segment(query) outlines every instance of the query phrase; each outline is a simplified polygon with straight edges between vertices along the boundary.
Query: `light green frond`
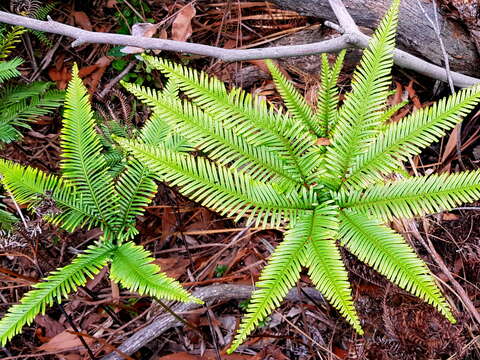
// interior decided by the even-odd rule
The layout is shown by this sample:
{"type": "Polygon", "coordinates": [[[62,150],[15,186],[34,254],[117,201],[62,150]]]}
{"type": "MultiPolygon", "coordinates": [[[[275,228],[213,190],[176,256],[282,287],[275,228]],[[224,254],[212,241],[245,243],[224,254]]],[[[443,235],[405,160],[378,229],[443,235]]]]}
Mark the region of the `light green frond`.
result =
{"type": "Polygon", "coordinates": [[[151,201],[154,196],[157,187],[149,170],[141,163],[137,160],[133,158],[128,164],[116,184],[115,190],[119,195],[119,214],[118,218],[117,231],[123,240],[132,237],[139,232],[135,229],[136,217],[142,215],[146,207],[151,201]]]}
{"type": "Polygon", "coordinates": [[[83,285],[87,282],[87,278],[91,278],[98,273],[101,268],[105,266],[111,255],[113,248],[110,244],[104,243],[100,246],[91,246],[85,252],[81,254],[68,265],[51,273],[44,281],[34,285],[34,290],[29,291],[21,300],[19,304],[12,306],[4,317],[0,321],[0,343],[3,345],[14,336],[21,332],[22,327],[26,324],[31,324],[37,314],[41,313],[44,314],[47,306],[51,306],[55,302],[59,302],[70,293],[76,291],[78,287],[83,285]]]}
{"type": "Polygon", "coordinates": [[[108,172],[104,157],[102,155],[102,146],[98,135],[95,130],[95,123],[86,89],[78,75],[78,68],[74,66],[72,79],[69,83],[66,95],[63,126],[61,134],[62,160],[61,165],[63,176],[73,184],[81,196],[84,203],[95,210],[102,220],[104,233],[112,230],[111,226],[115,221],[117,209],[117,197],[114,191],[113,180],[108,172]]]}
{"type": "Polygon", "coordinates": [[[397,122],[390,125],[384,130],[364,153],[357,156],[354,161],[354,165],[346,183],[349,186],[363,186],[370,182],[381,179],[383,175],[390,173],[394,169],[399,167],[409,157],[419,154],[422,149],[439,140],[449,130],[454,128],[480,101],[480,86],[467,88],[439,101],[431,106],[419,110],[397,122]]]}
{"type": "Polygon", "coordinates": [[[160,271],[160,267],[153,263],[154,259],[150,255],[142,246],[138,246],[131,242],[127,242],[116,248],[112,261],[110,275],[111,279],[125,287],[131,291],[142,295],[146,295],[161,299],[186,302],[192,302],[203,303],[201,299],[196,298],[183,289],[180,283],[169,277],[160,271]]]}
{"type": "MultiPolygon", "coordinates": [[[[238,169],[260,180],[280,180],[293,184],[301,184],[301,179],[288,172],[284,163],[272,150],[261,146],[252,146],[230,129],[226,129],[224,126],[192,103],[174,98],[170,96],[162,96],[146,88],[133,84],[124,84],[127,90],[150,105],[154,107],[154,111],[157,116],[153,118],[155,124],[151,125],[147,122],[146,127],[157,128],[158,118],[166,122],[171,129],[185,137],[193,147],[208,154],[208,157],[224,165],[229,164],[233,168],[238,169]]],[[[147,128],[147,133],[152,132],[147,128]]]]}
{"type": "Polygon", "coordinates": [[[249,220],[256,219],[257,224],[261,223],[276,227],[282,222],[312,208],[311,204],[316,202],[316,196],[312,191],[302,190],[304,193],[292,190],[281,193],[272,185],[257,181],[247,175],[226,167],[218,165],[200,157],[195,157],[189,154],[177,153],[160,146],[151,146],[125,141],[121,141],[122,146],[133,153],[142,163],[149,167],[150,171],[161,180],[179,187],[182,193],[205,206],[228,216],[237,215],[237,220],[246,215],[249,215],[249,220]]]}
{"type": "Polygon", "coordinates": [[[338,116],[338,122],[333,137],[332,145],[327,149],[325,166],[330,170],[333,184],[338,186],[348,173],[353,164],[354,157],[364,152],[378,133],[380,124],[381,112],[385,105],[388,89],[391,82],[391,69],[393,65],[393,52],[395,44],[395,38],[399,8],[399,0],[393,0],[390,8],[372,37],[368,47],[364,52],[360,63],[353,76],[351,92],[347,94],[338,116]]]}
{"type": "Polygon", "coordinates": [[[336,244],[336,240],[338,236],[338,208],[333,205],[324,205],[315,209],[314,216],[312,220],[312,231],[306,242],[304,260],[301,264],[308,268],[308,273],[312,282],[333,307],[335,307],[348,321],[359,334],[363,334],[360,322],[354,306],[348,275],[336,244]]]}
{"type": "Polygon", "coordinates": [[[87,204],[83,203],[82,199],[77,192],[60,178],[54,175],[49,175],[37,169],[30,167],[25,167],[19,164],[9,161],[0,159],[0,173],[1,181],[14,196],[18,203],[23,204],[38,205],[46,196],[51,197],[62,212],[62,213],[49,218],[52,223],[59,224],[68,231],[72,231],[81,226],[93,227],[99,225],[101,221],[93,210],[87,204]]]}
{"type": "Polygon", "coordinates": [[[0,84],[10,79],[15,77],[20,76],[20,72],[16,68],[21,65],[23,63],[23,59],[19,58],[13,58],[12,60],[6,61],[0,61],[0,84]]]}
{"type": "Polygon", "coordinates": [[[301,216],[298,220],[293,228],[286,232],[284,239],[276,249],[268,261],[268,263],[262,270],[259,280],[255,284],[256,288],[253,292],[247,310],[247,314],[244,315],[234,340],[228,351],[231,353],[236,350],[239,345],[243,343],[248,335],[258,326],[259,322],[265,319],[270,315],[272,311],[278,307],[289,291],[296,283],[300,277],[301,265],[303,260],[305,244],[312,235],[314,215],[312,211],[301,216]]]}
{"type": "Polygon", "coordinates": [[[422,260],[417,257],[415,253],[405,241],[403,237],[389,228],[382,225],[379,221],[370,219],[364,215],[344,210],[341,215],[340,237],[343,245],[363,262],[368,264],[392,282],[414,295],[424,300],[435,307],[452,323],[456,322],[453,316],[449,305],[443,297],[430,272],[422,260]]]}
{"type": "Polygon", "coordinates": [[[2,33],[0,41],[0,59],[4,59],[7,58],[15,47],[17,43],[21,41],[21,35],[27,30],[21,26],[13,26],[10,30],[6,32],[6,34],[2,33]]]}
{"type": "Polygon", "coordinates": [[[281,96],[288,110],[296,122],[300,123],[318,137],[320,137],[318,123],[315,123],[311,107],[307,104],[305,99],[294,86],[292,82],[288,80],[280,70],[277,65],[270,60],[266,60],[266,63],[274,81],[277,89],[281,96]]]}
{"type": "Polygon", "coordinates": [[[327,54],[322,54],[321,79],[321,86],[318,93],[318,97],[317,108],[314,121],[319,128],[318,137],[330,137],[334,131],[337,120],[338,112],[337,108],[339,101],[339,91],[337,85],[339,75],[343,65],[346,50],[342,50],[338,55],[332,69],[330,67],[327,54]]]}
{"type": "Polygon", "coordinates": [[[341,207],[351,209],[357,212],[372,215],[380,219],[389,220],[393,218],[408,218],[429,213],[435,213],[445,210],[449,210],[463,203],[468,203],[480,199],[480,170],[451,174],[447,174],[413,177],[397,181],[373,185],[363,192],[355,191],[339,193],[339,202],[341,207]]]}
{"type": "Polygon", "coordinates": [[[235,133],[244,138],[252,145],[263,145],[278,153],[301,178],[305,179],[310,169],[303,169],[299,166],[298,157],[306,151],[312,144],[312,138],[302,124],[292,123],[289,117],[274,111],[272,107],[268,107],[266,102],[252,96],[241,89],[236,88],[228,92],[222,82],[201,72],[196,71],[190,68],[175,64],[163,59],[144,55],[144,59],[148,65],[163,72],[171,81],[175,81],[179,87],[189,98],[193,102],[226,128],[235,128],[235,133]]]}

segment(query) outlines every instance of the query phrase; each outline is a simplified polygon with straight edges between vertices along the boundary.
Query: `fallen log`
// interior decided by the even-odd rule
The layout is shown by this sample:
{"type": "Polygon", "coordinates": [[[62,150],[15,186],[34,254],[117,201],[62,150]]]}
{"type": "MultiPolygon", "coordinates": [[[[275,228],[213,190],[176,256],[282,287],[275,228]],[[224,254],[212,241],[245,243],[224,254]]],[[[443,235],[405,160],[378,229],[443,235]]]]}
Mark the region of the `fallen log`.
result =
{"type": "MultiPolygon", "coordinates": [[[[402,0],[401,7],[397,40],[399,48],[412,54],[423,58],[439,66],[443,66],[443,56],[433,28],[419,7],[418,0],[402,0]]],[[[451,70],[474,76],[480,75],[480,56],[476,48],[474,37],[459,23],[452,19],[448,18],[440,10],[439,20],[442,30],[442,35],[449,58],[451,70]]],[[[376,28],[380,19],[385,13],[390,4],[391,0],[342,0],[346,7],[358,26],[372,29],[376,28]]],[[[336,18],[328,0],[270,0],[282,8],[295,11],[303,15],[330,21],[336,18]]],[[[428,16],[434,19],[434,8],[432,3],[420,0],[428,16]]]]}

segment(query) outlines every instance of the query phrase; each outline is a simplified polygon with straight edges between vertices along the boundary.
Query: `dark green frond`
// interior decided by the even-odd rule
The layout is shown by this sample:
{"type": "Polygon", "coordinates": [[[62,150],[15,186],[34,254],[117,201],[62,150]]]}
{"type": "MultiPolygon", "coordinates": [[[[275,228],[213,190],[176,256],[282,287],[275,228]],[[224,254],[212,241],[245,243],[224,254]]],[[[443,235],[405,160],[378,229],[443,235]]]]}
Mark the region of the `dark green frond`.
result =
{"type": "Polygon", "coordinates": [[[117,196],[114,191],[113,180],[108,172],[104,157],[102,155],[102,146],[98,135],[95,130],[95,123],[86,89],[78,75],[78,70],[75,65],[73,72],[73,77],[68,86],[66,96],[63,126],[61,134],[62,160],[61,164],[63,176],[73,184],[82,198],[83,202],[96,211],[98,215],[102,220],[102,229],[106,232],[112,230],[112,224],[114,224],[117,211],[117,196]]]}
{"type": "Polygon", "coordinates": [[[16,68],[21,65],[23,63],[23,59],[19,58],[13,58],[12,60],[6,61],[0,61],[0,84],[10,79],[15,77],[20,76],[20,72],[16,68]]]}
{"type": "Polygon", "coordinates": [[[480,170],[475,171],[447,174],[413,177],[402,180],[373,185],[363,192],[358,191],[342,192],[339,195],[340,207],[348,208],[361,213],[372,215],[380,219],[389,220],[393,218],[408,218],[429,213],[435,213],[445,210],[449,210],[463,203],[468,203],[480,199],[480,170]]]}
{"type": "Polygon", "coordinates": [[[8,312],[0,321],[0,343],[3,345],[14,336],[19,333],[24,325],[32,323],[36,315],[40,313],[44,314],[47,306],[51,306],[54,302],[59,302],[70,293],[76,291],[78,287],[86,283],[88,278],[92,278],[101,268],[105,266],[114,248],[106,242],[100,246],[91,246],[82,254],[81,254],[68,265],[53,272],[43,281],[33,286],[35,289],[30,291],[21,299],[20,303],[11,307],[8,312]]]}
{"type": "Polygon", "coordinates": [[[153,263],[154,259],[150,255],[142,246],[137,246],[131,242],[127,242],[117,248],[113,256],[110,275],[112,279],[128,289],[141,295],[148,295],[156,298],[176,301],[204,303],[200,299],[196,298],[188,293],[178,282],[162,273],[159,266],[153,263]]]}
{"type": "Polygon", "coordinates": [[[436,308],[452,323],[456,322],[453,316],[449,305],[443,297],[430,272],[422,260],[417,257],[415,253],[405,241],[403,237],[387,227],[382,225],[379,221],[370,219],[364,215],[344,210],[341,215],[340,237],[343,245],[363,262],[368,264],[395,284],[416,296],[421,298],[436,308]]]}
{"type": "Polygon", "coordinates": [[[117,230],[122,239],[127,239],[132,237],[138,232],[135,227],[136,217],[142,215],[146,206],[149,204],[153,197],[157,188],[152,175],[145,165],[134,159],[129,162],[115,186],[116,191],[119,195],[119,212],[117,230]]]}

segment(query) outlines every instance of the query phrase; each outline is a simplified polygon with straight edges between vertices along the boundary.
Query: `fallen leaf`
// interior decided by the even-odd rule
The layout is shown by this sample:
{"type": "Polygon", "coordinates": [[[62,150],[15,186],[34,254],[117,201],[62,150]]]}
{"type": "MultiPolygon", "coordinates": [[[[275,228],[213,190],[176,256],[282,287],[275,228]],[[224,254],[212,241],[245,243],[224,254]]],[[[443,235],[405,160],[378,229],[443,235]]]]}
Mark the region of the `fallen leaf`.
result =
{"type": "Polygon", "coordinates": [[[331,143],[330,139],[326,138],[318,138],[316,142],[316,145],[327,146],[331,145],[331,143]]]}
{"type": "Polygon", "coordinates": [[[189,260],[176,256],[178,257],[160,258],[155,259],[154,263],[160,266],[161,270],[167,274],[170,277],[177,279],[186,272],[186,268],[187,268],[189,264],[189,260]]]}
{"type": "Polygon", "coordinates": [[[42,328],[43,328],[43,336],[49,340],[58,334],[65,330],[65,327],[58,321],[51,318],[50,316],[46,315],[37,315],[35,319],[35,323],[42,328]]]}
{"type": "Polygon", "coordinates": [[[81,11],[73,11],[72,14],[75,24],[79,26],[83,29],[88,31],[92,31],[93,29],[92,25],[89,18],[85,12],[81,11]]]}
{"type": "MultiPolygon", "coordinates": [[[[78,350],[84,349],[84,348],[78,336],[71,333],[72,329],[68,329],[63,331],[55,336],[48,342],[44,344],[36,349],[40,351],[51,352],[60,352],[64,351],[77,349],[78,350]]],[[[88,338],[84,338],[87,344],[93,343],[93,339],[88,338]]]]}
{"type": "Polygon", "coordinates": [[[455,214],[451,213],[443,213],[442,216],[442,220],[447,221],[451,221],[458,220],[459,218],[459,216],[455,214]]]}
{"type": "Polygon", "coordinates": [[[117,0],[108,0],[106,6],[108,8],[114,8],[115,6],[116,4],[117,6],[117,0]]]}
{"type": "Polygon", "coordinates": [[[181,9],[178,13],[172,25],[172,39],[178,41],[186,41],[192,34],[192,28],[191,21],[196,14],[196,11],[193,4],[189,4],[181,9]]]}
{"type": "Polygon", "coordinates": [[[449,137],[448,141],[444,149],[441,160],[441,163],[444,163],[450,155],[454,153],[457,147],[458,131],[458,127],[455,127],[451,133],[449,137]]]}
{"type": "MultiPolygon", "coordinates": [[[[159,26],[154,24],[148,23],[137,23],[132,26],[132,31],[131,35],[135,37],[146,37],[151,38],[156,32],[159,26]]],[[[121,52],[127,54],[134,54],[141,53],[145,50],[143,48],[130,46],[127,46],[120,49],[121,52]]]]}

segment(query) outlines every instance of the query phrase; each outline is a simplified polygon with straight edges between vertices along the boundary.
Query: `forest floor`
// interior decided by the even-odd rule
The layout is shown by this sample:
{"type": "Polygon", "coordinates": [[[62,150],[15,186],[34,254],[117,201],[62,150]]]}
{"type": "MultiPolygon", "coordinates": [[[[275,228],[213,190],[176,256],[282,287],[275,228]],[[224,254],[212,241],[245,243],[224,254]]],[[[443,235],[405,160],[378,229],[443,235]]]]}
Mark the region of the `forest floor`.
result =
{"type": "MultiPolygon", "coordinates": [[[[300,302],[285,302],[249,339],[235,355],[224,355],[245,306],[245,300],[221,302],[180,315],[195,328],[173,327],[130,357],[156,360],[245,359],[480,359],[480,332],[476,323],[469,316],[437,261],[425,247],[422,239],[429,239],[450,272],[465,290],[473,303],[480,309],[480,207],[471,204],[464,209],[394,224],[407,238],[445,287],[447,296],[456,307],[457,324],[451,325],[430,306],[399,289],[348,254],[343,254],[349,270],[357,309],[364,325],[366,336],[358,336],[327,302],[312,301],[301,292],[301,288],[312,286],[305,275],[298,286],[300,302]]],[[[188,285],[189,289],[217,284],[253,284],[272,249],[281,239],[280,232],[245,227],[245,223],[235,223],[183,198],[174,188],[159,183],[159,192],[138,223],[139,241],[156,255],[157,263],[171,276],[188,285]]],[[[227,48],[266,46],[300,32],[317,31],[330,32],[319,22],[262,2],[232,1],[197,1],[194,18],[188,1],[95,0],[88,1],[64,1],[50,14],[55,20],[89,30],[128,33],[132,23],[150,21],[161,25],[156,36],[215,45],[227,48]]],[[[71,49],[69,39],[48,34],[52,47],[43,44],[28,32],[14,54],[26,59],[21,68],[22,81],[42,80],[54,81],[59,89],[64,89],[69,79],[72,65],[76,63],[91,94],[94,107],[107,117],[141,127],[150,111],[137,102],[117,83],[108,91],[113,79],[133,61],[133,68],[126,76],[128,80],[161,88],[164,79],[157,72],[149,72],[133,55],[122,56],[119,49],[111,46],[87,44],[71,49]],[[133,118],[124,120],[119,109],[126,104],[134,106],[133,118]]],[[[64,303],[65,311],[81,332],[91,336],[85,339],[98,359],[155,319],[163,310],[148,298],[141,298],[115,287],[103,271],[87,284],[88,292],[80,291],[64,303]],[[114,316],[105,313],[106,306],[110,308],[114,316]]],[[[35,238],[23,239],[19,234],[20,245],[3,248],[0,255],[0,314],[17,301],[42,275],[69,262],[73,255],[99,234],[97,229],[68,234],[36,218],[23,209],[29,220],[42,230],[35,238]]],[[[39,317],[0,352],[0,359],[89,359],[88,353],[72,330],[67,317],[55,306],[39,317]]],[[[37,120],[21,141],[7,145],[0,152],[0,156],[55,173],[59,168],[59,133],[61,126],[61,111],[37,120]]],[[[206,58],[161,52],[161,55],[188,64],[218,77],[230,87],[239,85],[279,106],[280,99],[262,61],[227,63],[206,58]]],[[[448,88],[413,73],[395,69],[393,104],[408,98],[409,103],[398,118],[448,94],[448,88]]],[[[416,173],[455,171],[461,168],[455,149],[455,142],[447,136],[441,144],[436,145],[406,165],[409,172],[416,173]]],[[[280,65],[313,104],[319,84],[319,56],[281,61],[280,65]]],[[[467,169],[478,168],[480,163],[479,112],[474,113],[462,123],[462,161],[467,169]]],[[[341,76],[341,88],[347,90],[356,57],[351,56],[341,76]]],[[[15,204],[7,197],[2,200],[13,213],[15,204]]]]}

